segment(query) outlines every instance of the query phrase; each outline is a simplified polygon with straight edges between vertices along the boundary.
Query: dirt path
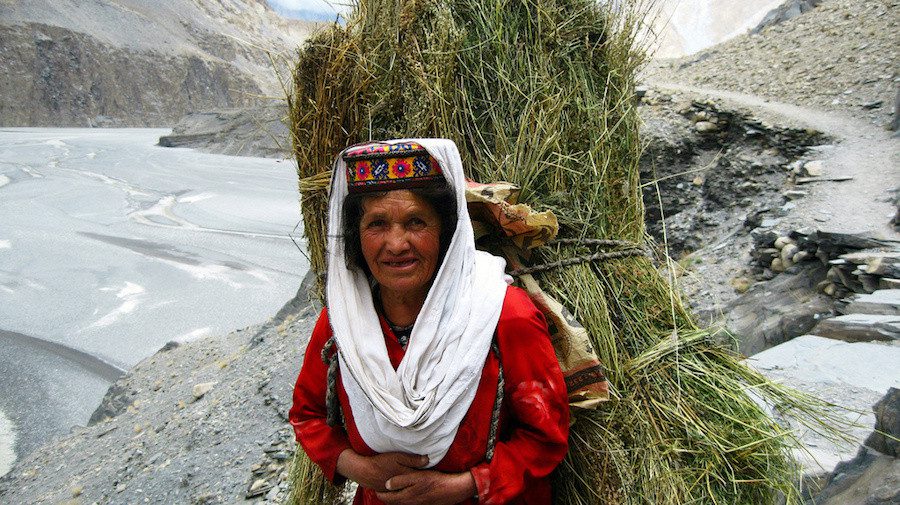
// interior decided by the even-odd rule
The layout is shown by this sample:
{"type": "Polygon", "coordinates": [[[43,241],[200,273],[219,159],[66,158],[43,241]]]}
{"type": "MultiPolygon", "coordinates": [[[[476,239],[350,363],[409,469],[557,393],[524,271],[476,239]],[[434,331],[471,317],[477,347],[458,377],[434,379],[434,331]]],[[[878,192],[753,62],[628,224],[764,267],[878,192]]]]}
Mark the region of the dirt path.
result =
{"type": "Polygon", "coordinates": [[[708,97],[740,109],[748,109],[761,120],[815,129],[834,139],[834,144],[816,148],[815,158],[823,161],[823,178],[852,177],[852,180],[839,182],[823,181],[800,185],[796,188],[808,192],[807,196],[796,201],[796,206],[782,221],[783,225],[793,228],[812,226],[819,229],[843,233],[867,233],[883,239],[900,240],[900,234],[891,229],[889,222],[896,212],[893,193],[900,188],[900,140],[892,138],[889,132],[857,119],[835,112],[826,112],[769,100],[758,96],[650,80],[647,84],[657,89],[708,97]]]}

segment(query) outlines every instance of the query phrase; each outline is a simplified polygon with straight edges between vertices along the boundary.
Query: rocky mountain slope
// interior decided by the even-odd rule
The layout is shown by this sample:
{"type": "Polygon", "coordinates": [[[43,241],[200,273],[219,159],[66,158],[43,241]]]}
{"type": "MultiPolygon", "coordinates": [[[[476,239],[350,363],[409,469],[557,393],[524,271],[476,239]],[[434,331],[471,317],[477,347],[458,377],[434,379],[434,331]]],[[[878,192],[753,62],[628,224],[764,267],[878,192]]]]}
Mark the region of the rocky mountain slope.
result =
{"type": "Polygon", "coordinates": [[[295,448],[293,433],[286,421],[293,385],[300,368],[304,347],[318,314],[308,301],[305,283],[294,299],[269,321],[224,335],[182,344],[172,343],[139,364],[113,386],[92,418],[90,426],[74,429],[72,433],[21,459],[10,473],[0,479],[0,504],[133,504],[137,503],[186,504],[236,503],[248,498],[278,502],[287,496],[287,467],[295,448]]]}
{"type": "Polygon", "coordinates": [[[893,113],[892,109],[900,84],[897,33],[900,28],[900,3],[896,0],[826,0],[810,11],[781,23],[766,27],[757,34],[745,34],[691,56],[673,60],[659,60],[647,69],[646,74],[652,80],[664,82],[678,82],[695,86],[753,94],[785,102],[828,110],[844,111],[854,116],[881,125],[889,123],[893,113]]]}
{"type": "Polygon", "coordinates": [[[284,96],[266,50],[274,51],[277,67],[281,54],[291,53],[315,27],[315,23],[282,19],[269,8],[264,0],[232,0],[147,2],[138,0],[26,0],[0,3],[0,126],[171,126],[186,113],[214,108],[245,106],[264,102],[263,96],[284,96]]]}

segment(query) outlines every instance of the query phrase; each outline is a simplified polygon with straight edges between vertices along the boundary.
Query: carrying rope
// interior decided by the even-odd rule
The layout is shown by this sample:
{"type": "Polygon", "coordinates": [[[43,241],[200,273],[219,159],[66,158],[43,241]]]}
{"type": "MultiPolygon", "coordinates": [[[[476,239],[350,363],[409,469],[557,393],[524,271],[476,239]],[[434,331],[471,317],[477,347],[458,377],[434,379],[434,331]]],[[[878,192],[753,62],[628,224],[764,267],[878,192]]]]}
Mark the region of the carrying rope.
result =
{"type": "MultiPolygon", "coordinates": [[[[322,361],[327,365],[326,408],[326,423],[330,426],[335,427],[344,425],[338,399],[337,390],[338,352],[333,352],[335,345],[335,340],[333,336],[325,344],[321,352],[322,361]]],[[[493,457],[497,439],[501,406],[504,396],[505,380],[500,352],[495,338],[492,342],[491,348],[498,360],[498,378],[495,399],[492,410],[485,458],[489,463],[493,457]]]]}
{"type": "Polygon", "coordinates": [[[490,426],[485,457],[486,461],[489,462],[493,459],[497,437],[497,433],[499,425],[499,420],[501,405],[503,400],[505,385],[504,373],[499,348],[495,337],[490,346],[498,360],[498,376],[495,400],[492,410],[490,426]]]}
{"type": "Polygon", "coordinates": [[[592,254],[576,256],[533,266],[520,268],[510,271],[508,274],[515,277],[589,262],[598,262],[629,257],[648,256],[647,251],[641,246],[632,242],[620,240],[598,239],[557,239],[544,245],[567,245],[597,247],[605,248],[612,247],[624,247],[624,249],[616,251],[599,251],[592,254]]]}
{"type": "Polygon", "coordinates": [[[327,375],[326,402],[326,423],[330,426],[334,427],[342,425],[342,417],[338,399],[337,390],[338,352],[330,353],[335,345],[335,341],[332,336],[325,344],[321,353],[321,358],[328,368],[327,375]]]}

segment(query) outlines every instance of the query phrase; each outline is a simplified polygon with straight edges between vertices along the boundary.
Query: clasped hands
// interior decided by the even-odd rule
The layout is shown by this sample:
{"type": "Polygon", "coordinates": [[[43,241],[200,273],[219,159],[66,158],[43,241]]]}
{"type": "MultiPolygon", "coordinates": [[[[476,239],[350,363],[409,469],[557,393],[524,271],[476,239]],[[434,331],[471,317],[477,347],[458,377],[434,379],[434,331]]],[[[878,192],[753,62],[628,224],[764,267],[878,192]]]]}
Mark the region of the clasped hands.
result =
{"type": "Polygon", "coordinates": [[[360,455],[351,449],[346,449],[340,455],[337,462],[337,472],[367,488],[374,490],[380,500],[390,505],[454,505],[476,495],[476,488],[471,472],[455,473],[446,473],[424,469],[429,459],[425,456],[396,452],[385,453],[369,457],[360,455]]]}

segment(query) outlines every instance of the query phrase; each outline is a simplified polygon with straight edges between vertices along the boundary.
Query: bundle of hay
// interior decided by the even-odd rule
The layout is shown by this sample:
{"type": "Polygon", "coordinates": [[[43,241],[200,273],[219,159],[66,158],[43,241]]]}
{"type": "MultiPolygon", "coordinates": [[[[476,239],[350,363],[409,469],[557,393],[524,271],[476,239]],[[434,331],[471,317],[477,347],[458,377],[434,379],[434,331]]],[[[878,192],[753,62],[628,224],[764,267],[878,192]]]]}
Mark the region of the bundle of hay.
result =
{"type": "MultiPolygon", "coordinates": [[[[445,137],[456,141],[469,177],[482,182],[509,181],[522,187],[520,200],[538,209],[551,209],[560,220],[560,238],[622,240],[637,244],[646,243],[638,167],[640,149],[633,77],[643,58],[634,41],[643,13],[627,1],[565,0],[361,0],[345,26],[336,25],[316,35],[300,52],[290,104],[293,140],[301,182],[302,206],[312,267],[324,274],[326,191],[333,156],[348,145],[366,140],[405,137],[445,137]]],[[[575,411],[569,455],[555,475],[556,503],[680,503],[761,504],[783,494],[789,503],[798,503],[797,469],[790,452],[794,439],[764,412],[750,394],[811,420],[821,405],[771,383],[742,364],[738,356],[717,344],[709,333],[697,327],[678,296],[648,257],[633,256],[601,262],[587,262],[535,274],[544,290],[559,301],[586,327],[606,367],[614,398],[596,410],[575,411]]],[[[294,493],[294,503],[325,503],[336,496],[298,449],[294,493]]],[[[541,264],[586,253],[575,241],[535,250],[528,262],[541,264]]]]}

